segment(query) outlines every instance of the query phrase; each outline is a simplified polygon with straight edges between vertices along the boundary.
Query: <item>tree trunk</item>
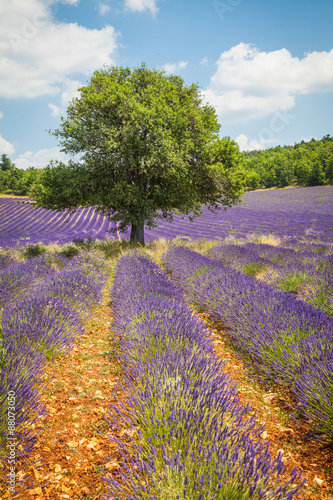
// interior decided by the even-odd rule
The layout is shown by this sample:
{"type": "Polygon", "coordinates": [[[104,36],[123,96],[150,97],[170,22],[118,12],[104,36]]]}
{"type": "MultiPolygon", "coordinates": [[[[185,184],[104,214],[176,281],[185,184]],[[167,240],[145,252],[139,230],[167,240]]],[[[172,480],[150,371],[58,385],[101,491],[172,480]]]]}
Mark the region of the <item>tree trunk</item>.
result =
{"type": "Polygon", "coordinates": [[[140,223],[138,224],[132,224],[131,227],[130,243],[136,245],[141,246],[145,246],[144,235],[144,223],[140,223]]]}

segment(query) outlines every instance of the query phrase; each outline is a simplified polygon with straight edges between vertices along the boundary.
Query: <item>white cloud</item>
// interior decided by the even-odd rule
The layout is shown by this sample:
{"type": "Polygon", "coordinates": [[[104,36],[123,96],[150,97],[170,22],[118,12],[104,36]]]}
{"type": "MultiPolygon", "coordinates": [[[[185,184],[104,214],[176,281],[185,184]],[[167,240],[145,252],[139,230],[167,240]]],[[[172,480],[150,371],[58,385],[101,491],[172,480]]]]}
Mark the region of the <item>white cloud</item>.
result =
{"type": "Polygon", "coordinates": [[[100,4],[98,10],[99,10],[99,14],[103,16],[104,15],[108,13],[111,9],[109,5],[105,4],[100,4]]]}
{"type": "Polygon", "coordinates": [[[63,3],[71,5],[76,6],[79,4],[80,0],[61,0],[62,2],[63,3]]]}
{"type": "Polygon", "coordinates": [[[81,82],[72,80],[66,80],[63,84],[63,91],[60,98],[60,104],[59,106],[52,103],[47,104],[51,110],[51,116],[55,117],[60,115],[65,114],[67,107],[69,103],[74,97],[78,97],[80,94],[77,88],[82,87],[81,82]]]}
{"type": "MultiPolygon", "coordinates": [[[[301,136],[300,140],[297,142],[301,142],[303,140],[305,142],[310,142],[312,139],[319,140],[321,139],[321,137],[313,136],[314,135],[306,137],[305,136],[301,136]]],[[[292,145],[295,144],[294,142],[292,145]]]]}
{"type": "Polygon", "coordinates": [[[278,141],[274,139],[266,139],[262,137],[258,139],[254,139],[250,140],[249,139],[245,134],[240,134],[235,140],[238,144],[241,151],[245,151],[260,150],[264,149],[268,147],[272,147],[273,145],[278,143],[278,141]]]}
{"type": "Polygon", "coordinates": [[[66,162],[66,154],[60,151],[59,147],[54,147],[47,149],[42,149],[36,152],[28,151],[18,156],[14,161],[15,165],[19,168],[26,169],[32,166],[39,168],[45,167],[51,160],[56,160],[66,162]]]}
{"type": "Polygon", "coordinates": [[[5,154],[9,155],[13,154],[15,150],[13,145],[10,142],[6,141],[0,134],[0,154],[5,154]]]}
{"type": "Polygon", "coordinates": [[[52,117],[56,117],[60,115],[60,107],[51,103],[49,103],[48,106],[51,110],[51,115],[52,117]]]}
{"type": "MultiPolygon", "coordinates": [[[[73,73],[88,75],[105,64],[110,65],[114,63],[113,56],[117,47],[117,34],[112,26],[106,26],[102,29],[89,29],[74,23],[55,22],[50,13],[50,6],[53,0],[12,0],[8,2],[0,2],[0,96],[7,98],[27,97],[31,98],[43,95],[55,95],[63,90],[73,73]]],[[[71,5],[76,5],[77,1],[67,0],[71,5]]]]}
{"type": "Polygon", "coordinates": [[[167,63],[162,66],[162,68],[165,72],[170,73],[174,73],[184,68],[188,65],[188,62],[182,61],[181,61],[177,63],[167,63]]]}
{"type": "Polygon", "coordinates": [[[125,9],[129,10],[133,12],[137,12],[135,11],[141,12],[145,10],[149,10],[154,16],[158,11],[158,7],[157,9],[156,2],[158,0],[125,0],[125,9]]]}
{"type": "Polygon", "coordinates": [[[295,104],[295,95],[333,91],[333,49],[329,52],[314,52],[306,54],[302,59],[292,56],[290,52],[284,48],[276,51],[268,52],[261,52],[255,47],[249,44],[241,43],[222,53],[217,62],[217,71],[212,77],[208,89],[203,92],[208,102],[216,107],[218,113],[224,121],[234,121],[255,119],[270,115],[277,110],[283,111],[291,109],[295,104]]]}
{"type": "Polygon", "coordinates": [[[200,62],[199,64],[202,65],[207,66],[208,64],[208,59],[206,55],[200,62]]]}

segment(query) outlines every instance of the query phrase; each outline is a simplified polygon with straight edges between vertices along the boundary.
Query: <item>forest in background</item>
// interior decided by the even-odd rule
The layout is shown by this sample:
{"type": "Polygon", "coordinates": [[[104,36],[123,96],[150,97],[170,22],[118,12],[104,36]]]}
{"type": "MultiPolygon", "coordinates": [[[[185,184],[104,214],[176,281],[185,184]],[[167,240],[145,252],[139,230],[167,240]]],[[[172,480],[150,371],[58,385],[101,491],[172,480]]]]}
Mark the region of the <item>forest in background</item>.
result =
{"type": "MultiPolygon", "coordinates": [[[[308,142],[302,141],[289,146],[278,146],[265,150],[249,151],[239,155],[239,159],[244,162],[245,168],[248,174],[247,189],[251,190],[276,187],[280,188],[293,185],[298,186],[315,186],[327,184],[333,184],[333,138],[328,134],[320,140],[312,139],[308,142]]],[[[17,168],[6,154],[2,154],[0,162],[0,194],[27,196],[33,184],[38,180],[40,169],[32,166],[25,170],[17,168]]]]}
{"type": "Polygon", "coordinates": [[[326,184],[333,184],[333,137],[326,135],[320,140],[311,139],[309,142],[302,141],[289,146],[278,146],[265,150],[261,150],[251,151],[243,153],[245,161],[245,167],[248,172],[248,189],[253,189],[292,186],[316,186],[326,184]]]}
{"type": "Polygon", "coordinates": [[[27,169],[21,169],[16,167],[15,165],[6,154],[2,154],[0,161],[0,193],[4,194],[20,196],[27,196],[31,187],[37,180],[41,169],[34,167],[30,167],[27,169]]]}

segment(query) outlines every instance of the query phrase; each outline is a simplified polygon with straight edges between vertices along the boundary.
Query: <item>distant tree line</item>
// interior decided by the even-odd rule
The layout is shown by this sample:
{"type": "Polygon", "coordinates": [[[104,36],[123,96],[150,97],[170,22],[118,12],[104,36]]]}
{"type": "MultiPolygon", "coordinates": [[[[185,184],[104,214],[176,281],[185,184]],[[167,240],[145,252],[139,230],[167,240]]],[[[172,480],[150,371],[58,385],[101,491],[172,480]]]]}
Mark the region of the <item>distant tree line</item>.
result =
{"type": "Polygon", "coordinates": [[[15,165],[6,154],[2,154],[0,162],[0,194],[10,194],[20,196],[27,196],[32,186],[37,180],[41,170],[34,167],[30,167],[25,170],[17,168],[15,165]]]}
{"type": "Polygon", "coordinates": [[[333,184],[333,137],[326,135],[320,140],[313,139],[308,142],[302,141],[291,146],[279,146],[265,150],[244,152],[245,167],[248,173],[248,180],[247,185],[248,189],[252,189],[278,187],[284,187],[292,185],[305,186],[314,186],[326,184],[333,184]]]}
{"type": "MultiPolygon", "coordinates": [[[[328,134],[320,140],[313,139],[308,142],[302,141],[291,146],[279,146],[265,150],[245,152],[239,160],[244,166],[247,173],[247,190],[263,188],[284,187],[292,185],[305,186],[314,186],[328,184],[333,184],[333,138],[328,134]]],[[[17,168],[6,154],[2,154],[0,162],[0,193],[22,196],[28,196],[32,186],[39,181],[42,170],[31,166],[25,170],[17,168]]]]}

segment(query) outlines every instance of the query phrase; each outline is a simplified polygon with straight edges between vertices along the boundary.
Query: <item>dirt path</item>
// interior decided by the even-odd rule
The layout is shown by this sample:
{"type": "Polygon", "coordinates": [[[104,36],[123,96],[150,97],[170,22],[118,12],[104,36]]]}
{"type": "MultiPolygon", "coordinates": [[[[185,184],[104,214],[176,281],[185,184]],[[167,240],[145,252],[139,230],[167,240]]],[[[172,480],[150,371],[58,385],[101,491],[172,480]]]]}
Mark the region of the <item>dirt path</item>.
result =
{"type": "MultiPolygon", "coordinates": [[[[118,452],[108,438],[109,428],[104,418],[108,413],[108,405],[114,401],[112,394],[116,387],[119,376],[119,366],[111,362],[107,353],[110,349],[110,326],[112,320],[108,294],[105,292],[103,304],[96,308],[93,317],[86,325],[86,333],[76,343],[70,354],[59,356],[47,366],[45,374],[46,387],[43,392],[42,397],[50,411],[32,455],[28,460],[31,465],[36,459],[42,465],[29,467],[28,472],[34,480],[33,487],[20,492],[13,498],[21,500],[33,499],[37,500],[82,499],[91,500],[101,499],[106,490],[104,482],[99,471],[102,467],[109,472],[118,468],[118,452]],[[106,456],[112,459],[107,461],[106,456]]],[[[3,495],[2,499],[10,498],[9,491],[3,495]]]]}
{"type": "MultiPolygon", "coordinates": [[[[107,491],[105,484],[101,477],[101,467],[110,473],[117,472],[119,455],[116,446],[108,439],[109,427],[105,421],[108,411],[108,404],[116,402],[113,395],[120,377],[120,367],[109,358],[112,317],[107,292],[102,303],[95,311],[92,320],[86,324],[86,334],[77,341],[70,355],[59,356],[46,368],[45,379],[47,384],[42,396],[49,410],[49,415],[29,462],[39,461],[40,467],[30,466],[28,471],[34,481],[33,487],[20,492],[14,498],[20,500],[53,500],[70,499],[101,500],[107,491]]],[[[268,390],[258,384],[231,348],[226,334],[215,324],[212,328],[212,336],[216,353],[227,362],[226,369],[236,381],[244,403],[250,402],[257,413],[258,421],[266,424],[266,430],[262,438],[271,440],[270,449],[273,456],[282,451],[288,470],[296,466],[303,469],[307,484],[303,493],[308,499],[333,500],[333,452],[325,440],[320,442],[307,436],[307,427],[296,425],[288,415],[286,405],[287,395],[275,386],[268,390]]],[[[0,499],[10,500],[8,491],[0,499]]],[[[122,397],[122,392],[117,392],[117,400],[122,397]]],[[[207,315],[199,315],[207,321],[207,315]]],[[[110,278],[107,289],[111,286],[110,278]]]]}
{"type": "Polygon", "coordinates": [[[218,325],[212,323],[208,315],[200,314],[201,318],[212,328],[212,338],[216,354],[226,362],[225,370],[234,378],[244,404],[250,403],[257,415],[258,423],[265,423],[265,431],[262,436],[264,440],[270,440],[270,452],[274,456],[281,451],[288,472],[295,467],[303,470],[303,475],[306,480],[306,484],[302,492],[303,496],[310,500],[333,500],[333,449],[327,438],[323,437],[319,440],[311,436],[305,423],[296,424],[290,416],[290,411],[286,403],[293,404],[285,390],[277,386],[272,386],[268,389],[258,382],[251,372],[236,354],[230,343],[228,336],[218,325]]]}

